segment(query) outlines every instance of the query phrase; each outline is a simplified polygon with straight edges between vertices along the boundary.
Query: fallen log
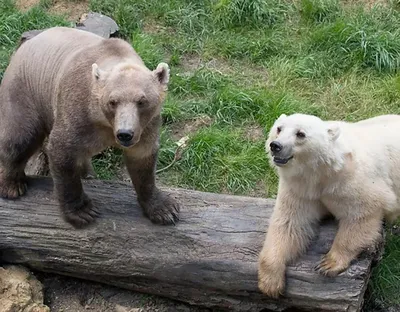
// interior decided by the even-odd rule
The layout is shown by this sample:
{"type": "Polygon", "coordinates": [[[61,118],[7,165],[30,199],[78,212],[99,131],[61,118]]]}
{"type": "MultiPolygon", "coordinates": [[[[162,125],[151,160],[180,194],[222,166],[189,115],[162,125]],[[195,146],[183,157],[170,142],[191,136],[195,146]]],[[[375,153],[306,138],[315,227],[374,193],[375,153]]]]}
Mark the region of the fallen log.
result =
{"type": "Polygon", "coordinates": [[[32,177],[27,195],[13,201],[0,199],[0,262],[22,264],[39,271],[50,272],[96,281],[145,293],[158,295],[197,305],[233,311],[259,311],[263,309],[282,311],[288,308],[299,308],[308,311],[360,311],[374,258],[373,254],[365,254],[351,265],[349,269],[335,278],[324,277],[316,273],[313,268],[320,256],[329,250],[336,231],[336,224],[332,221],[323,223],[319,234],[309,251],[287,270],[287,293],[279,300],[272,300],[260,293],[257,287],[257,258],[263,242],[268,220],[273,208],[274,200],[206,193],[179,189],[164,189],[181,202],[184,206],[181,213],[181,221],[175,226],[162,226],[154,225],[142,215],[131,185],[125,183],[90,180],[84,182],[84,188],[102,213],[102,217],[91,227],[83,230],[75,230],[61,219],[59,210],[53,196],[51,179],[46,177],[32,177]]]}

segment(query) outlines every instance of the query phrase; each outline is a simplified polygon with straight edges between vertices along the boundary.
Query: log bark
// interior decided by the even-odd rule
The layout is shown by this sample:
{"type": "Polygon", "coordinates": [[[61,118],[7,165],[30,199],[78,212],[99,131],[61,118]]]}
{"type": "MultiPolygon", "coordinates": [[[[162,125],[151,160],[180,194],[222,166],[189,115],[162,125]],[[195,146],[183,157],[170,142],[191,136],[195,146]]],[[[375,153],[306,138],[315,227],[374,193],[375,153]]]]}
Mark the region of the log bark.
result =
{"type": "Polygon", "coordinates": [[[321,256],[329,250],[336,231],[336,222],[329,221],[322,224],[320,232],[307,253],[287,269],[287,288],[285,296],[278,300],[272,300],[260,293],[257,287],[257,258],[262,246],[269,219],[275,200],[214,194],[180,189],[163,189],[183,203],[180,222],[175,226],[155,226],[141,214],[132,186],[125,183],[90,180],[84,182],[84,188],[103,214],[91,228],[75,230],[61,219],[57,204],[53,198],[51,178],[45,177],[31,177],[28,193],[20,199],[12,201],[0,199],[0,262],[22,264],[39,271],[51,272],[104,283],[145,293],[158,295],[193,304],[221,310],[240,311],[259,311],[266,309],[273,311],[282,311],[288,308],[297,308],[309,311],[360,311],[375,254],[365,254],[352,264],[349,269],[335,278],[323,277],[312,269],[321,256]]]}

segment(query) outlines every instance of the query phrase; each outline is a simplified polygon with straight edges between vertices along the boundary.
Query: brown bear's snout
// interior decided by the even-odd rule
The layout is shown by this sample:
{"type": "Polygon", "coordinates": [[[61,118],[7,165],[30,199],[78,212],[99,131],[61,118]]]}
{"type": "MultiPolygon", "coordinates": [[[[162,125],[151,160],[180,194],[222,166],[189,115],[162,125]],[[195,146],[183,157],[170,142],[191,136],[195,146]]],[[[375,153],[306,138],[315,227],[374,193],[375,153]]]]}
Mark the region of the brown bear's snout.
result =
{"type": "Polygon", "coordinates": [[[123,129],[124,130],[118,130],[117,135],[116,135],[118,140],[119,140],[122,145],[130,145],[129,143],[131,142],[133,138],[133,134],[134,134],[132,131],[123,129]]]}
{"type": "Polygon", "coordinates": [[[270,144],[270,148],[273,153],[279,153],[283,148],[282,144],[277,141],[272,141],[270,144]]]}

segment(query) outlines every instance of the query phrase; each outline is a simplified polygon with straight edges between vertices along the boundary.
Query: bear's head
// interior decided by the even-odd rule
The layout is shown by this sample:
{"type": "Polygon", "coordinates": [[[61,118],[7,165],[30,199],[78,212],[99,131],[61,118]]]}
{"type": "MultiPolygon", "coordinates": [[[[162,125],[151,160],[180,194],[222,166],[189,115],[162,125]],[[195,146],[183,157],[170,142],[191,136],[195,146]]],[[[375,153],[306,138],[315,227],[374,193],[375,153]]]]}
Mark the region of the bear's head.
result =
{"type": "Polygon", "coordinates": [[[154,118],[160,114],[166,93],[169,80],[169,69],[168,65],[164,63],[160,63],[155,70],[151,71],[146,66],[129,63],[121,63],[107,69],[102,69],[95,62],[92,66],[93,91],[97,98],[106,122],[113,130],[116,142],[121,146],[128,148],[138,143],[143,131],[154,118]]]}
{"type": "Polygon", "coordinates": [[[340,127],[333,122],[324,121],[315,116],[302,114],[295,114],[287,116],[283,113],[275,122],[270,130],[266,144],[266,150],[270,155],[271,162],[278,167],[287,169],[308,166],[317,166],[323,162],[330,163],[332,158],[336,156],[333,148],[340,134],[340,127]]]}

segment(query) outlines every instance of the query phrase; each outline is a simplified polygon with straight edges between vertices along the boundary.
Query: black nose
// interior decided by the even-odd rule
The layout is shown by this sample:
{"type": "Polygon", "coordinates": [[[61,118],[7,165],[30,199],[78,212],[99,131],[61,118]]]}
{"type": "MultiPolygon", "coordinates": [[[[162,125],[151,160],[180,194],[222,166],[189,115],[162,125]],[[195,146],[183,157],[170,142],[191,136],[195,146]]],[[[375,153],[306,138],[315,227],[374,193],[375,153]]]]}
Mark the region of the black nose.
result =
{"type": "Polygon", "coordinates": [[[118,130],[117,135],[118,140],[122,142],[128,142],[132,140],[133,136],[133,132],[129,130],[118,130]]]}
{"type": "Polygon", "coordinates": [[[270,147],[271,151],[275,152],[279,152],[281,151],[283,147],[282,144],[276,141],[272,141],[270,144],[270,147]]]}

